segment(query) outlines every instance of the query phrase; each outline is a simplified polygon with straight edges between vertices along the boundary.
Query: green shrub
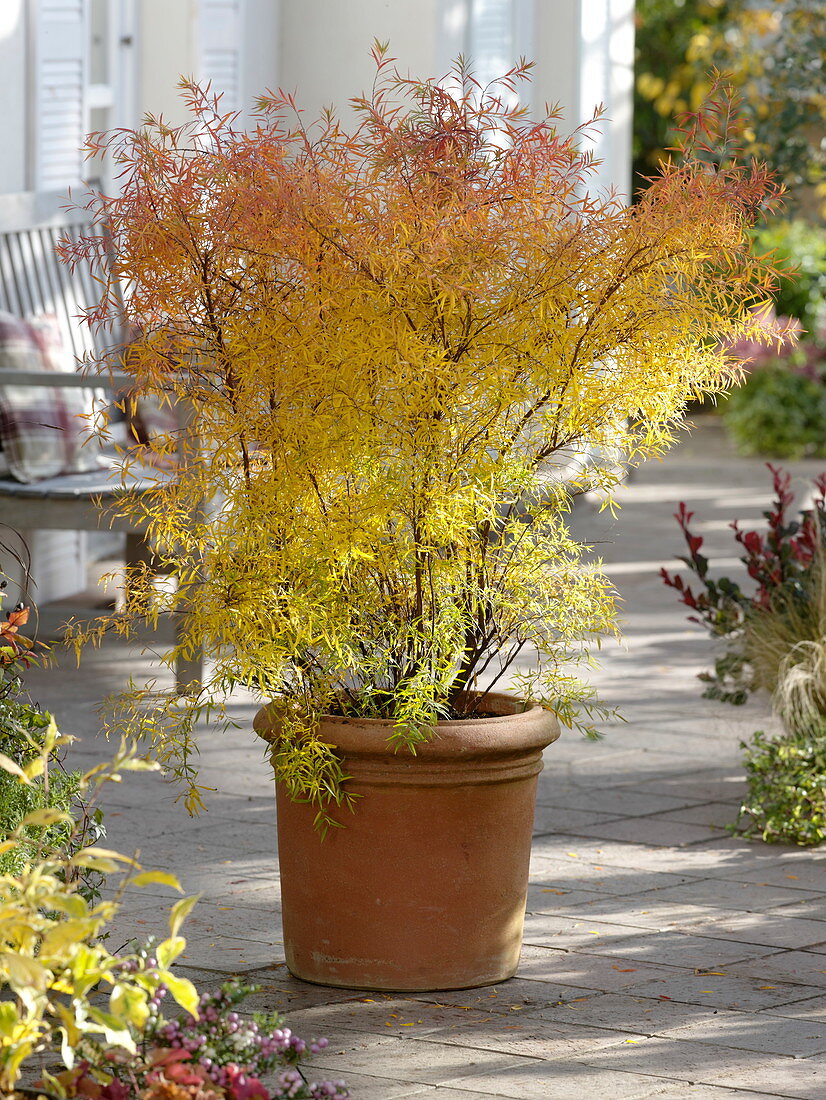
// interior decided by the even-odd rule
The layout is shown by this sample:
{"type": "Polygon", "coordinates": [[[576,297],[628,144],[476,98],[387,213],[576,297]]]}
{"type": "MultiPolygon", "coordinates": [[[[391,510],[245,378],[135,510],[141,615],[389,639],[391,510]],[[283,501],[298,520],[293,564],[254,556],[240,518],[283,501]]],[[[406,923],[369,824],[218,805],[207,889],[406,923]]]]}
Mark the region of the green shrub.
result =
{"type": "Polygon", "coordinates": [[[777,314],[799,318],[807,333],[814,333],[823,314],[826,297],[826,230],[801,219],[772,219],[754,230],[753,235],[758,251],[774,253],[776,263],[781,273],[774,299],[777,314]]]}
{"type": "MultiPolygon", "coordinates": [[[[0,769],[0,830],[4,837],[12,833],[26,816],[37,810],[49,808],[68,813],[72,811],[79,793],[78,784],[79,774],[65,772],[56,757],[52,754],[42,775],[28,785],[21,784],[16,777],[0,769]]],[[[43,745],[43,735],[54,723],[52,716],[17,698],[0,698],[0,751],[22,768],[35,759],[43,745]]],[[[43,827],[29,827],[23,831],[21,841],[15,848],[0,854],[0,873],[16,874],[32,856],[42,839],[43,827]]],[[[64,821],[48,827],[49,841],[53,847],[68,842],[73,827],[64,821]]]]}
{"type": "MultiPolygon", "coordinates": [[[[105,836],[102,810],[90,811],[80,795],[80,772],[67,772],[62,764],[63,748],[71,739],[58,736],[55,720],[49,712],[42,711],[30,700],[23,678],[26,667],[36,660],[37,645],[20,634],[20,627],[25,625],[29,613],[22,606],[8,613],[0,626],[0,756],[17,768],[17,774],[0,767],[0,842],[16,834],[16,844],[0,851],[0,874],[18,875],[45,845],[52,851],[82,847],[105,836]],[[45,815],[47,824],[20,826],[22,822],[39,811],[55,811],[45,815]],[[28,783],[20,783],[18,774],[33,765],[37,768],[28,783]]],[[[75,868],[80,893],[90,901],[99,896],[102,876],[88,869],[75,868]]]]}
{"type": "Polygon", "coordinates": [[[771,738],[762,731],[755,732],[751,743],[743,742],[748,786],[748,793],[740,809],[740,816],[736,830],[745,836],[758,836],[767,842],[815,846],[826,840],[826,721],[808,736],[797,734],[771,738]]]}
{"type": "Polygon", "coordinates": [[[793,370],[784,361],[777,362],[752,372],[744,385],[731,393],[723,409],[723,421],[739,452],[745,455],[762,455],[786,459],[826,456],[826,387],[813,377],[793,370]]]}

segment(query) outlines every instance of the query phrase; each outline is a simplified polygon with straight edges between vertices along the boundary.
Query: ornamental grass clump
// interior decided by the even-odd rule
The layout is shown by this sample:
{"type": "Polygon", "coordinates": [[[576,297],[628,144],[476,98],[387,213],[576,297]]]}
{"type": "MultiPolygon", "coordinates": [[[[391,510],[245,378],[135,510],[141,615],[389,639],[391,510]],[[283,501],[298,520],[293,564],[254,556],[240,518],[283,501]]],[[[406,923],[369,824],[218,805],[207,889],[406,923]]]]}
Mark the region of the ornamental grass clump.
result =
{"type": "MultiPolygon", "coordinates": [[[[777,191],[761,168],[728,160],[725,99],[689,127],[681,158],[666,166],[633,208],[588,190],[594,164],[582,146],[591,124],[563,137],[553,113],[534,123],[509,103],[530,69],[521,63],[494,85],[482,88],[462,63],[447,82],[404,78],[377,46],[375,87],[353,103],[358,119],[349,130],[331,113],[308,126],[288,94],[262,98],[256,125],[246,132],[195,84],[182,85],[192,121],[178,128],[150,118],[144,129],[94,137],[91,151],[107,149],[119,168],[120,194],[91,197],[98,233],[62,247],[65,260],[92,264],[104,287],[92,324],[125,315],[137,334],[127,357],[138,394],[186,403],[198,447],[181,448],[178,482],[142,504],[160,563],[177,578],[177,595],[154,594],[150,615],[186,608],[186,627],[175,654],[204,643],[215,664],[189,701],[194,715],[240,683],[281,704],[283,737],[273,759],[290,792],[323,807],[344,797],[337,757],[315,735],[317,716],[326,712],[393,719],[396,745],[408,752],[443,718],[485,710],[477,695],[507,677],[512,688],[588,731],[605,712],[575,669],[615,626],[614,594],[599,568],[584,567],[565,521],[572,494],[597,485],[609,492],[622,473],[614,461],[581,466],[583,452],[621,455],[621,466],[661,452],[670,442],[686,401],[729,385],[732,364],[723,342],[762,334],[750,308],[766,298],[773,272],[750,254],[748,229],[777,191]]],[[[197,780],[159,718],[154,747],[188,781],[190,809],[201,801],[197,780]]],[[[78,640],[129,627],[129,619],[107,619],[78,640]]],[[[166,460],[177,447],[174,432],[153,443],[166,460]]]]}

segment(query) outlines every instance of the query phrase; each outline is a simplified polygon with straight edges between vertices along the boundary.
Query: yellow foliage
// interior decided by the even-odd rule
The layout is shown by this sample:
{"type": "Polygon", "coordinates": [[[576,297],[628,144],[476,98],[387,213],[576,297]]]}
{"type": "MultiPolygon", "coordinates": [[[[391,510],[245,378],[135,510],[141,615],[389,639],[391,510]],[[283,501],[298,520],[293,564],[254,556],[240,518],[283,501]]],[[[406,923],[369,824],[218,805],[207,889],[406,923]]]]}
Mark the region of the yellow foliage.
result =
{"type": "MultiPolygon", "coordinates": [[[[194,122],[176,130],[156,123],[109,140],[123,173],[124,195],[97,201],[102,237],[63,248],[68,258],[90,260],[104,246],[127,289],[126,310],[138,333],[126,362],[140,391],[187,401],[201,449],[183,457],[177,487],[158,491],[144,511],[160,556],[178,579],[178,596],[156,598],[150,615],[187,601],[186,647],[205,639],[216,664],[193,713],[240,682],[285,705],[289,734],[274,752],[276,766],[294,793],[321,804],[342,799],[335,754],[314,738],[314,719],[326,710],[393,718],[399,743],[411,747],[441,718],[455,712],[466,688],[486,688],[512,673],[517,656],[530,655],[536,670],[511,681],[567,720],[588,728],[600,709],[570,669],[614,624],[614,593],[599,569],[585,567],[565,523],[571,493],[616,484],[621,468],[667,447],[686,400],[725,389],[732,375],[723,343],[764,333],[747,307],[766,293],[772,274],[749,254],[747,228],[770,189],[759,169],[706,164],[697,129],[698,154],[664,170],[635,209],[586,190],[594,168],[574,137],[559,136],[553,115],[536,124],[481,90],[460,66],[455,91],[399,77],[380,51],[373,96],[356,101],[363,121],[350,134],[331,116],[307,132],[286,99],[264,100],[257,128],[240,133],[195,85],[184,85],[194,122]],[[586,451],[604,456],[578,475],[575,461],[586,451]]],[[[177,718],[155,721],[138,707],[132,717],[196,791],[190,729],[177,718]]],[[[117,305],[107,294],[96,317],[102,321],[117,305]]],[[[504,77],[505,86],[527,77],[522,65],[504,77]]],[[[162,454],[175,448],[168,437],[155,444],[162,454]]]]}

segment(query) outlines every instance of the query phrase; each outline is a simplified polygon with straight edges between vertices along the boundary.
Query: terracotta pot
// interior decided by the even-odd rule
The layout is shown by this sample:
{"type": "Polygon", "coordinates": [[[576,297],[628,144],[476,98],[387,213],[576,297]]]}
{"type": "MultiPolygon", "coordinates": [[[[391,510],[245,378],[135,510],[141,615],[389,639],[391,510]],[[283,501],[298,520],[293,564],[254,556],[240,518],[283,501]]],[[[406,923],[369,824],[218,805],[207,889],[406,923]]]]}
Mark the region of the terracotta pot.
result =
{"type": "MultiPolygon", "coordinates": [[[[323,841],[313,827],[314,811],[308,804],[292,802],[276,783],[284,942],[288,968],[299,978],[321,984],[358,989],[416,991],[465,988],[494,983],[514,975],[518,964],[523,930],[537,777],[542,767],[542,750],[560,735],[554,715],[504,695],[489,694],[484,704],[490,716],[438,723],[436,735],[413,754],[403,749],[395,753],[386,741],[393,729],[390,721],[325,717],[320,734],[341,753],[350,791],[360,796],[354,814],[345,813],[342,829],[331,829],[323,841]]],[[[277,711],[267,707],[257,714],[254,728],[267,740],[277,729],[277,711]]]]}

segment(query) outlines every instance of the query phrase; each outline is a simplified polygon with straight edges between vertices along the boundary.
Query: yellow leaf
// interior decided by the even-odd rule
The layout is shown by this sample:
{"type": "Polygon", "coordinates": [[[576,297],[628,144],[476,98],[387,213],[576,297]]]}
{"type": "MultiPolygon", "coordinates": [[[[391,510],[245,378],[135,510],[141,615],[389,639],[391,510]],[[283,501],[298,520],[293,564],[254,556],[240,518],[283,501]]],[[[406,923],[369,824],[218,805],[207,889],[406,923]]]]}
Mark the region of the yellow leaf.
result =
{"type": "Polygon", "coordinates": [[[135,860],[112,850],[92,845],[82,849],[73,856],[70,863],[76,866],[85,867],[105,873],[113,873],[122,869],[117,864],[124,863],[134,867],[138,866],[135,860]]]}
{"type": "Polygon", "coordinates": [[[171,909],[169,919],[170,935],[175,938],[183,922],[194,907],[199,899],[200,895],[195,895],[179,900],[171,909]]]}
{"type": "Polygon", "coordinates": [[[186,942],[184,938],[179,936],[173,936],[161,942],[157,947],[155,954],[158,961],[158,967],[164,970],[170,966],[185,948],[186,942]]]}
{"type": "Polygon", "coordinates": [[[12,988],[19,993],[26,985],[38,992],[45,991],[48,985],[48,975],[46,969],[35,960],[24,955],[14,952],[1,952],[0,957],[0,971],[4,971],[12,988]]]}
{"type": "Polygon", "coordinates": [[[0,753],[0,768],[16,776],[23,784],[29,784],[30,780],[25,771],[14,761],[5,754],[0,753]]]}
{"type": "Polygon", "coordinates": [[[160,977],[173,997],[182,1008],[194,1016],[198,1017],[198,994],[196,988],[189,980],[167,972],[163,972],[160,977]]]}
{"type": "Polygon", "coordinates": [[[32,780],[40,776],[45,770],[45,754],[38,756],[25,766],[24,771],[28,779],[32,780]]]}
{"type": "Polygon", "coordinates": [[[70,814],[51,808],[46,807],[32,812],[24,816],[21,821],[19,827],[38,826],[49,826],[61,822],[70,822],[73,820],[70,814]]]}
{"type": "Polygon", "coordinates": [[[140,887],[146,886],[152,884],[160,884],[170,886],[182,893],[182,887],[177,877],[172,873],[161,871],[143,871],[132,877],[131,884],[140,887]]]}

